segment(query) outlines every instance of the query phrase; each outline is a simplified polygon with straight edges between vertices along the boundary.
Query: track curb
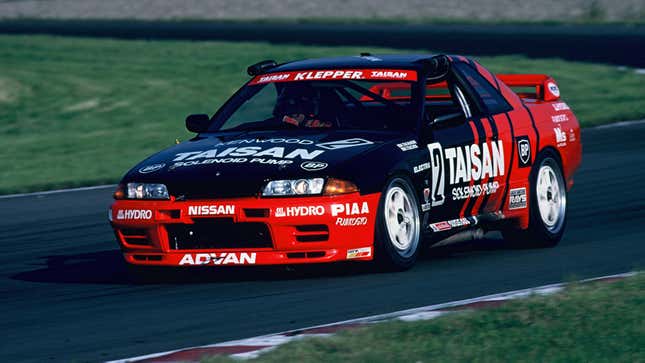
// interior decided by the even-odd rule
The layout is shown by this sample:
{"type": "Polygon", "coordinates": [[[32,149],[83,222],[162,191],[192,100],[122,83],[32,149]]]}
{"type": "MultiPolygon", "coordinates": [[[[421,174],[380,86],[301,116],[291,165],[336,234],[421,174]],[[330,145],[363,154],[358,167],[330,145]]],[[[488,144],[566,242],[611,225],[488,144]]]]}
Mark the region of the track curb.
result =
{"type": "MultiPolygon", "coordinates": [[[[404,310],[343,321],[243,339],[181,349],[110,361],[105,363],[124,363],[137,362],[142,363],[171,362],[199,362],[204,356],[219,355],[227,355],[236,359],[252,359],[283,344],[299,339],[317,337],[328,337],[340,331],[358,328],[376,323],[395,320],[408,321],[429,320],[443,315],[466,310],[475,310],[499,306],[510,300],[518,299],[536,295],[549,295],[562,291],[568,283],[557,283],[531,288],[511,291],[468,299],[404,310]]],[[[580,283],[597,282],[612,282],[632,276],[637,272],[629,272],[620,274],[610,275],[587,279],[579,281],[580,283]]]]}

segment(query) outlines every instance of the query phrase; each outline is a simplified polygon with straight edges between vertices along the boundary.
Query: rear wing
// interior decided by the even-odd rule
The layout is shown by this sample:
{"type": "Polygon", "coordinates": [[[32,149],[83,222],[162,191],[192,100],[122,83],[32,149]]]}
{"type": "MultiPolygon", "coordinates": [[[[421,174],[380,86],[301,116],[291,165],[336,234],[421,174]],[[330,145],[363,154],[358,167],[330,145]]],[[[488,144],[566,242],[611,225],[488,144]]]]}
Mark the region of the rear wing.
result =
{"type": "Polygon", "coordinates": [[[499,74],[495,76],[505,84],[512,89],[522,98],[533,98],[545,101],[554,101],[560,98],[560,91],[554,79],[547,75],[539,74],[515,74],[511,75],[507,74],[499,74]],[[525,92],[517,89],[525,89],[527,88],[534,88],[534,92],[525,92]]]}

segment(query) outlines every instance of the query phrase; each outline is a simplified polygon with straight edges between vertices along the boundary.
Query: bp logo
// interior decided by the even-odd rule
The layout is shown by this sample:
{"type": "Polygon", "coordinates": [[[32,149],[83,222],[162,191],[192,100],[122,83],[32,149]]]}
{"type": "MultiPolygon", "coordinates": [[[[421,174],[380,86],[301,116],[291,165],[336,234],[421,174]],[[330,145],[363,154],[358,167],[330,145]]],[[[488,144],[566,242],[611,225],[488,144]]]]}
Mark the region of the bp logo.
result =
{"type": "Polygon", "coordinates": [[[517,146],[518,152],[519,166],[522,167],[530,166],[531,162],[531,149],[530,142],[527,136],[522,136],[517,138],[517,146]]]}
{"type": "Polygon", "coordinates": [[[162,169],[167,164],[163,163],[159,163],[161,164],[154,164],[143,167],[139,169],[139,173],[145,174],[154,172],[162,169]]]}
{"type": "Polygon", "coordinates": [[[558,86],[553,82],[548,82],[547,86],[551,94],[552,94],[556,97],[558,97],[560,96],[560,92],[558,86]]]}
{"type": "Polygon", "coordinates": [[[309,162],[303,162],[300,166],[303,170],[310,171],[317,171],[322,170],[328,167],[328,164],[325,162],[307,161],[309,162]]]}

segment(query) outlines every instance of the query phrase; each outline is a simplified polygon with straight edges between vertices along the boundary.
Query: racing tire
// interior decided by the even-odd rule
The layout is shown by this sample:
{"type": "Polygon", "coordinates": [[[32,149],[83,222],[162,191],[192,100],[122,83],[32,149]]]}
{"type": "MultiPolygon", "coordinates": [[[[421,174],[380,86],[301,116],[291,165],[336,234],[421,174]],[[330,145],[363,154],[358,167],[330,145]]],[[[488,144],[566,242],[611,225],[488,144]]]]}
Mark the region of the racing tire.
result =
{"type": "Polygon", "coordinates": [[[543,248],[556,246],[562,238],[567,223],[567,196],[566,183],[563,176],[561,164],[558,157],[554,152],[547,150],[539,154],[531,170],[529,187],[530,191],[529,214],[529,225],[527,229],[508,229],[502,230],[503,237],[514,246],[532,248],[543,248]]]}
{"type": "Polygon", "coordinates": [[[380,198],[375,230],[375,260],[380,268],[389,271],[402,271],[411,268],[416,261],[420,250],[419,246],[421,242],[419,206],[416,194],[407,178],[401,177],[395,177],[388,181],[380,198]]]}

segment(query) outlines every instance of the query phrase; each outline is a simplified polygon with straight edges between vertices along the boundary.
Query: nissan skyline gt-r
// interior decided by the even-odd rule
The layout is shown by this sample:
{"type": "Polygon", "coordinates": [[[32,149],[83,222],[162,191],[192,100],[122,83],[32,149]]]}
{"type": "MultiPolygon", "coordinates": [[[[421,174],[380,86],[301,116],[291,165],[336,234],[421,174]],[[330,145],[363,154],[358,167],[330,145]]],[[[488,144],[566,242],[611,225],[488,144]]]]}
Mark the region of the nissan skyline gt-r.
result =
{"type": "Polygon", "coordinates": [[[304,264],[353,260],[377,262],[385,268],[403,270],[414,265],[422,245],[443,244],[490,230],[501,230],[505,239],[518,246],[555,246],[566,228],[567,194],[582,158],[579,123],[567,104],[561,101],[557,83],[545,74],[494,75],[476,62],[463,56],[399,55],[366,55],[297,61],[281,64],[266,60],[248,67],[250,80],[213,115],[188,115],[185,126],[196,136],[149,157],[127,172],[115,192],[109,217],[126,261],[133,266],[171,266],[304,264]]]}

